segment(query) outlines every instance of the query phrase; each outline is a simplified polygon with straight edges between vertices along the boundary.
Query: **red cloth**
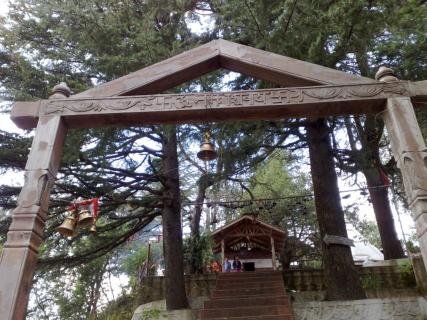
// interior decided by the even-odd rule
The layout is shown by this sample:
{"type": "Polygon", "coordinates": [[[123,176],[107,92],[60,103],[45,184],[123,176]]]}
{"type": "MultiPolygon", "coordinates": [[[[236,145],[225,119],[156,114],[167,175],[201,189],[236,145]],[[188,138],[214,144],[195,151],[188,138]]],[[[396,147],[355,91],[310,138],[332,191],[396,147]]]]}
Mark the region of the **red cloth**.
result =
{"type": "Polygon", "coordinates": [[[379,171],[380,175],[383,185],[388,187],[389,185],[390,187],[391,182],[390,180],[382,168],[380,168],[379,171]]]}
{"type": "Polygon", "coordinates": [[[88,206],[93,218],[96,220],[98,218],[99,212],[99,198],[92,198],[92,199],[77,201],[73,202],[69,207],[69,210],[75,210],[83,206],[88,206]]]}

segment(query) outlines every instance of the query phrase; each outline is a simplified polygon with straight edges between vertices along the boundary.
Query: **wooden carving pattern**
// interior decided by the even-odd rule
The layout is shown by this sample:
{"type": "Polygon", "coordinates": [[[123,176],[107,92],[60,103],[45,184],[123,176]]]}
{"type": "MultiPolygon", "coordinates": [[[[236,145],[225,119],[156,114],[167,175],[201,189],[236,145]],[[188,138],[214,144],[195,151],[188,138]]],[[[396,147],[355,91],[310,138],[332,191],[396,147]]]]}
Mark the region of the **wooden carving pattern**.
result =
{"type": "Polygon", "coordinates": [[[424,178],[427,177],[427,149],[420,151],[404,151],[401,156],[400,160],[398,162],[398,166],[401,171],[402,169],[405,189],[409,202],[411,202],[418,197],[423,196],[427,196],[427,180],[424,178]]]}
{"type": "Polygon", "coordinates": [[[52,180],[51,176],[47,170],[30,170],[26,171],[24,176],[25,182],[20,194],[18,198],[17,205],[18,209],[21,208],[30,208],[33,206],[43,206],[44,202],[47,201],[47,196],[52,180]]]}
{"type": "Polygon", "coordinates": [[[386,98],[390,96],[399,96],[407,94],[406,83],[397,82],[393,83],[369,84],[361,86],[352,85],[296,88],[288,88],[248,91],[209,93],[183,94],[172,94],[106,98],[87,100],[75,100],[71,99],[46,101],[42,109],[42,115],[60,114],[103,113],[151,111],[162,111],[186,109],[206,109],[232,107],[256,107],[321,102],[325,101],[375,98],[386,98]]]}
{"type": "Polygon", "coordinates": [[[229,232],[227,236],[230,237],[241,237],[262,236],[270,236],[271,232],[268,230],[257,224],[243,224],[236,226],[233,230],[229,232]]]}
{"type": "Polygon", "coordinates": [[[358,97],[363,98],[368,98],[378,96],[384,93],[389,93],[401,95],[405,94],[407,90],[401,83],[391,83],[387,84],[362,86],[335,87],[318,89],[318,90],[307,89],[303,90],[303,94],[316,99],[323,100],[338,98],[344,98],[342,99],[358,97]]]}
{"type": "Polygon", "coordinates": [[[57,103],[54,101],[50,102],[46,105],[45,112],[46,115],[60,113],[64,112],[66,110],[77,113],[86,112],[101,112],[110,110],[113,111],[121,111],[130,109],[135,107],[142,103],[141,101],[132,101],[114,101],[114,103],[109,104],[103,103],[99,101],[77,102],[73,101],[70,103],[57,103]]]}

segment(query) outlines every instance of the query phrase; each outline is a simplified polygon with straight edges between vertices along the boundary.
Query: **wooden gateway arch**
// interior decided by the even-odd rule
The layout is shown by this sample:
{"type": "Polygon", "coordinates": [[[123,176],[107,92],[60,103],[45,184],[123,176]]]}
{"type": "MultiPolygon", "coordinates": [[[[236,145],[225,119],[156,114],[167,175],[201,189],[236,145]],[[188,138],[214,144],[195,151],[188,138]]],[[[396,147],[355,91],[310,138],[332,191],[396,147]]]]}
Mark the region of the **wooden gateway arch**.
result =
{"type": "Polygon", "coordinates": [[[67,130],[79,127],[120,126],[137,126],[155,123],[177,123],[195,121],[206,121],[206,112],[211,121],[308,117],[313,118],[334,115],[375,113],[383,116],[391,142],[395,158],[402,173],[408,201],[412,209],[424,262],[427,263],[427,150],[415,116],[413,105],[421,107],[427,104],[427,81],[416,82],[398,81],[390,69],[380,68],[375,80],[361,77],[222,40],[216,40],[166,60],[84,92],[71,96],[68,88],[64,83],[55,87],[50,99],[33,102],[16,102],[13,107],[11,117],[18,127],[28,129],[37,127],[25,169],[25,182],[20,194],[0,260],[0,314],[2,319],[24,319],[39,246],[42,241],[43,231],[48,208],[49,193],[58,170],[64,140],[67,130]],[[228,69],[275,83],[282,88],[250,91],[183,94],[159,94],[165,90],[219,68],[228,69]]]}

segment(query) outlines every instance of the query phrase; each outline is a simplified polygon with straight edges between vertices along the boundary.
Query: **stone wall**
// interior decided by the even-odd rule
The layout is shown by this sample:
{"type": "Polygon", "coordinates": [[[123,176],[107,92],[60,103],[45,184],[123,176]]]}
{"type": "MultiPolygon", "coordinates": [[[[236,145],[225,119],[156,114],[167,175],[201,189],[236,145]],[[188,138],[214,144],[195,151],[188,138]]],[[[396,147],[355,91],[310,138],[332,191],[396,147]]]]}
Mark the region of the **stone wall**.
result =
{"type": "Polygon", "coordinates": [[[427,313],[427,301],[422,297],[411,297],[409,298],[381,299],[372,299],[348,301],[327,301],[319,302],[319,301],[299,303],[293,303],[293,308],[295,320],[386,320],[419,320],[426,319],[427,313]]]}
{"type": "MultiPolygon", "coordinates": [[[[427,288],[425,272],[422,261],[421,264],[414,262],[415,273],[419,275],[421,283],[417,286],[414,275],[410,269],[409,272],[403,272],[399,262],[393,261],[385,261],[382,265],[378,266],[358,267],[358,270],[361,275],[362,282],[367,294],[368,298],[380,298],[413,297],[418,295],[424,290],[420,290],[422,285],[427,288]]],[[[326,288],[322,269],[292,269],[284,273],[285,283],[287,287],[290,291],[296,302],[301,301],[318,301],[323,300],[323,293],[326,288]]],[[[196,305],[200,302],[209,297],[215,287],[216,281],[216,274],[203,274],[201,275],[186,276],[186,286],[187,296],[195,298],[196,305]]],[[[163,277],[150,277],[145,278],[139,289],[139,303],[141,304],[157,300],[163,300],[165,291],[163,277]]]]}
{"type": "MultiPolygon", "coordinates": [[[[387,298],[407,296],[415,296],[419,294],[419,290],[416,279],[408,260],[399,261],[391,260],[385,261],[380,265],[375,265],[363,267],[356,267],[361,276],[362,285],[366,290],[368,298],[387,298]]],[[[326,288],[323,270],[319,269],[292,269],[284,273],[286,287],[294,293],[296,298],[307,301],[314,300],[323,300],[323,292],[326,288]]]]}
{"type": "MultiPolygon", "coordinates": [[[[185,277],[186,291],[188,297],[192,297],[191,301],[193,301],[197,305],[201,303],[205,299],[210,296],[215,287],[217,275],[213,273],[206,274],[187,276],[185,277]]],[[[138,294],[139,298],[139,304],[147,303],[152,301],[161,300],[165,298],[165,292],[164,277],[146,277],[140,286],[138,294]]]]}
{"type": "Polygon", "coordinates": [[[427,274],[421,254],[413,254],[412,257],[413,268],[418,288],[421,294],[425,296],[427,295],[427,274]]]}

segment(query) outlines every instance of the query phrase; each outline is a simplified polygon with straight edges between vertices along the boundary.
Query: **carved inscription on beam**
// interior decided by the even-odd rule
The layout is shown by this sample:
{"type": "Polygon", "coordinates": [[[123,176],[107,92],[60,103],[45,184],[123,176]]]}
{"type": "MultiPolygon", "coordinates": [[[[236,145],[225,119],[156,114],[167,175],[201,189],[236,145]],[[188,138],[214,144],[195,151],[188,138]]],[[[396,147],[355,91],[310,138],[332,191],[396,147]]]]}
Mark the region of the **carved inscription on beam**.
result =
{"type": "Polygon", "coordinates": [[[414,97],[415,94],[410,82],[401,82],[354,85],[281,88],[263,90],[208,93],[170,94],[89,98],[72,98],[57,100],[43,100],[35,102],[16,102],[12,109],[11,118],[20,128],[27,129],[35,127],[39,117],[56,115],[62,117],[68,128],[81,127],[121,126],[142,125],[158,123],[182,123],[194,121],[206,121],[207,112],[211,121],[250,120],[308,117],[316,117],[336,115],[376,113],[384,110],[386,98],[414,97]]]}
{"type": "Polygon", "coordinates": [[[244,107],[281,106],[321,102],[372,99],[384,99],[390,97],[404,96],[408,94],[406,81],[396,83],[335,86],[331,86],[296,88],[288,88],[265,90],[230,92],[185,94],[171,94],[93,99],[71,99],[56,101],[43,101],[40,111],[40,115],[63,115],[109,113],[164,111],[172,111],[186,109],[217,109],[235,107],[244,107]]]}

